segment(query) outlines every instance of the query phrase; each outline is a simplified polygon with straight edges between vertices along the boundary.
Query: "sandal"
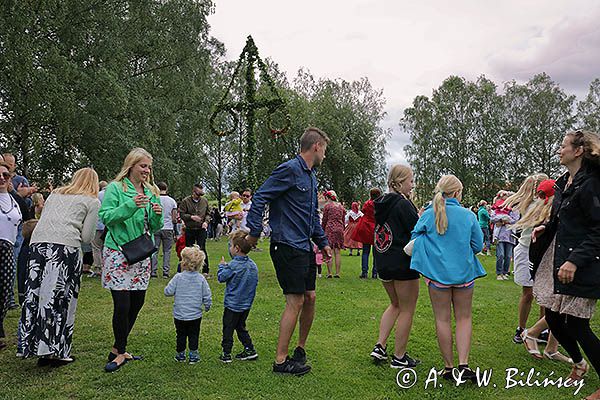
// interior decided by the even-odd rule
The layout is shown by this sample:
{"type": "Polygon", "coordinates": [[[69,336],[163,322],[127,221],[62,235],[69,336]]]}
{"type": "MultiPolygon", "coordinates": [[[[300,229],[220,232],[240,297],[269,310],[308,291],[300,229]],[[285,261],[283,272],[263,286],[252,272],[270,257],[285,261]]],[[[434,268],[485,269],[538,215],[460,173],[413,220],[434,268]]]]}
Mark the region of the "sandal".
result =
{"type": "Polygon", "coordinates": [[[564,362],[569,364],[573,363],[572,359],[564,355],[558,351],[554,352],[555,353],[550,353],[544,350],[543,355],[547,358],[551,360],[556,361],[564,362]]]}
{"type": "Polygon", "coordinates": [[[600,389],[598,389],[598,390],[589,396],[585,397],[585,399],[583,400],[600,400],[600,389]]]}
{"type": "Polygon", "coordinates": [[[580,363],[574,364],[573,365],[572,370],[568,378],[576,382],[582,380],[589,370],[589,364],[583,359],[580,363]]]}
{"type": "Polygon", "coordinates": [[[525,329],[522,334],[523,342],[523,344],[526,349],[531,356],[536,359],[543,359],[543,358],[538,348],[538,346],[536,338],[532,337],[527,334],[527,330],[525,329]],[[528,341],[528,340],[532,342],[534,343],[531,347],[529,342],[528,341]]]}

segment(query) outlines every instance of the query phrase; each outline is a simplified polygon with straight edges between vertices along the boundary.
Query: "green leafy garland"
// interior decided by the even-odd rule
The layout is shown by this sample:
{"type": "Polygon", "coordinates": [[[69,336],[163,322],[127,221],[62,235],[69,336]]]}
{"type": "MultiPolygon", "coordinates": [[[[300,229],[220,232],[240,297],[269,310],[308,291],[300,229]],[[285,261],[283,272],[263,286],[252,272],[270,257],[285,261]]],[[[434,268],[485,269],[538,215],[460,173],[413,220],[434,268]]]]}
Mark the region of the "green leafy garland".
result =
{"type": "Polygon", "coordinates": [[[256,158],[256,140],[254,129],[256,118],[256,112],[260,109],[267,109],[268,115],[268,123],[272,138],[276,139],[287,132],[291,123],[291,118],[286,105],[268,72],[266,66],[259,56],[257,48],[251,36],[248,36],[246,44],[240,56],[233,74],[222,98],[216,105],[212,114],[209,119],[211,131],[218,136],[227,136],[235,133],[239,122],[239,114],[243,115],[246,120],[246,154],[245,161],[247,168],[246,182],[251,188],[256,188],[255,162],[256,158]],[[227,97],[231,90],[235,80],[244,65],[246,66],[245,77],[244,99],[240,102],[226,101],[227,97]],[[256,98],[257,85],[255,74],[256,66],[258,66],[261,81],[265,83],[274,97],[268,98],[256,98]],[[232,118],[233,124],[232,128],[223,130],[218,129],[216,125],[216,117],[222,113],[226,113],[232,118]],[[283,112],[285,122],[283,128],[273,128],[272,123],[272,115],[278,111],[283,112]]]}

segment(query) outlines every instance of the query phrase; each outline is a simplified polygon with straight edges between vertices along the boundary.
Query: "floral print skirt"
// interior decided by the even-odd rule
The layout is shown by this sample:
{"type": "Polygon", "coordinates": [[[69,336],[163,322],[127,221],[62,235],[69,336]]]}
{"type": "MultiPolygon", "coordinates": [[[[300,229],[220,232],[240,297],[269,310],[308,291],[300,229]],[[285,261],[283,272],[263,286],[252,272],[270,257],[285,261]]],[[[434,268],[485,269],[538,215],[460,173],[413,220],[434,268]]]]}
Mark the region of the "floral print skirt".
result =
{"type": "Polygon", "coordinates": [[[151,269],[151,259],[149,258],[132,265],[129,265],[125,257],[120,251],[104,247],[103,254],[102,283],[103,287],[110,290],[146,290],[149,284],[151,269]]]}
{"type": "Polygon", "coordinates": [[[75,315],[80,287],[80,280],[82,267],[80,248],[50,243],[35,243],[30,246],[29,269],[25,284],[25,298],[19,323],[18,346],[18,352],[22,357],[41,356],[48,356],[60,358],[68,358],[71,352],[75,315]]]}

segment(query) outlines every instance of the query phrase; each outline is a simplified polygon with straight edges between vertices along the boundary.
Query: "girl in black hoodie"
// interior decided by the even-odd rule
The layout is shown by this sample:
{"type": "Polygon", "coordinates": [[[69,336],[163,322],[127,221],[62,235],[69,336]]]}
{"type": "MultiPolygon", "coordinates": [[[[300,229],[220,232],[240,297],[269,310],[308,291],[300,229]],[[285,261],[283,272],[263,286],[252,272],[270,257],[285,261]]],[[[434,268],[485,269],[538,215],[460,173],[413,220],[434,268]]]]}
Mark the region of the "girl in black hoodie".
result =
{"type": "Polygon", "coordinates": [[[413,173],[410,167],[402,165],[394,165],[389,172],[388,181],[389,192],[375,201],[375,218],[376,222],[374,244],[375,249],[374,258],[379,276],[390,299],[390,304],[386,309],[381,317],[378,341],[370,355],[377,361],[387,361],[386,343],[392,329],[396,325],[395,345],[391,363],[391,368],[412,368],[421,362],[407,355],[406,348],[413,320],[419,289],[418,273],[410,269],[410,258],[403,250],[410,240],[412,231],[419,217],[416,208],[409,198],[411,192],[414,186],[413,173]]]}

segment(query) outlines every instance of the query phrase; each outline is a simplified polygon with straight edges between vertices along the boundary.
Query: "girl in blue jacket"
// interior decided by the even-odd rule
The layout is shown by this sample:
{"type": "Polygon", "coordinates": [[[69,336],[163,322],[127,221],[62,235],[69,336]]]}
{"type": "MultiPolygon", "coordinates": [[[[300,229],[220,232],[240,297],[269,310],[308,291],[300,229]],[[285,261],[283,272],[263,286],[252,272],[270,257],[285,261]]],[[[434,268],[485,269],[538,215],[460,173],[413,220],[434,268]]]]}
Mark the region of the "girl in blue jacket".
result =
{"type": "Polygon", "coordinates": [[[435,318],[438,342],[445,364],[445,368],[441,375],[446,379],[455,380],[460,376],[462,381],[475,380],[475,373],[467,366],[471,344],[472,328],[472,298],[475,279],[486,275],[485,271],[475,255],[483,249],[483,235],[475,215],[460,204],[463,186],[459,179],[452,175],[444,175],[438,182],[432,204],[427,207],[412,232],[414,243],[410,268],[421,273],[424,277],[429,289],[429,293],[435,318]],[[456,344],[459,362],[458,370],[454,368],[452,343],[451,312],[453,304],[456,323],[456,344]]]}

